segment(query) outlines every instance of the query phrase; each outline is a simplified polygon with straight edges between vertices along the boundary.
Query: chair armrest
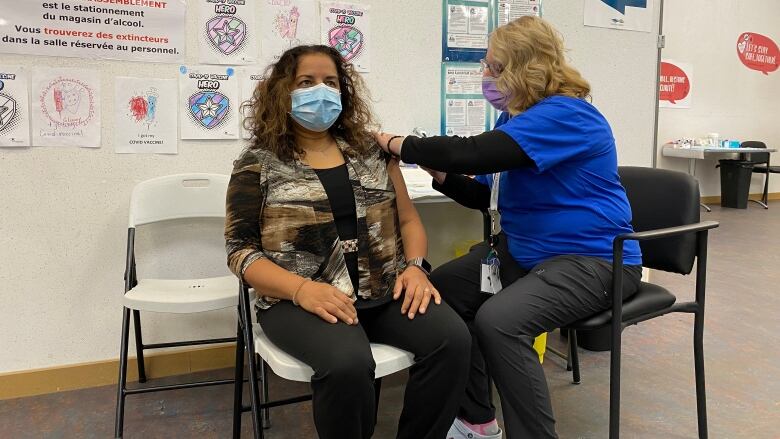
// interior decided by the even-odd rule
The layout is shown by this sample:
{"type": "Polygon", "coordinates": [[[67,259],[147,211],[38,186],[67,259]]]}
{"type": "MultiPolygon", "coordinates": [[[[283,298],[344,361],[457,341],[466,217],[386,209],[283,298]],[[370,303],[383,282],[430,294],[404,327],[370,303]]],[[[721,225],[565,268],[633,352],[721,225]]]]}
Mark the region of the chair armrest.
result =
{"type": "Polygon", "coordinates": [[[665,228],[625,234],[619,235],[615,237],[615,242],[621,242],[629,240],[643,241],[691,233],[717,228],[720,224],[715,221],[703,221],[697,223],[665,228]]]}

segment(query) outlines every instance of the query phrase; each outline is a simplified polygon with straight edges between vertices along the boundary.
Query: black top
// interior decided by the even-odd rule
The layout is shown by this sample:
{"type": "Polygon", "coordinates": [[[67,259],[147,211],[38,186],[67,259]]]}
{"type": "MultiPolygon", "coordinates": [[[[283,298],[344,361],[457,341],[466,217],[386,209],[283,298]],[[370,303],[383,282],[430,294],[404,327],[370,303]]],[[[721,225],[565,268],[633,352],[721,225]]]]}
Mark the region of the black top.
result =
{"type": "Polygon", "coordinates": [[[488,209],[490,199],[490,190],[487,186],[461,174],[487,174],[525,167],[536,166],[513,138],[499,130],[492,130],[473,137],[456,137],[438,136],[423,138],[408,135],[403,143],[401,152],[402,160],[407,163],[415,163],[431,169],[447,172],[448,174],[443,185],[434,182],[433,187],[462,205],[476,209],[488,209]]]}

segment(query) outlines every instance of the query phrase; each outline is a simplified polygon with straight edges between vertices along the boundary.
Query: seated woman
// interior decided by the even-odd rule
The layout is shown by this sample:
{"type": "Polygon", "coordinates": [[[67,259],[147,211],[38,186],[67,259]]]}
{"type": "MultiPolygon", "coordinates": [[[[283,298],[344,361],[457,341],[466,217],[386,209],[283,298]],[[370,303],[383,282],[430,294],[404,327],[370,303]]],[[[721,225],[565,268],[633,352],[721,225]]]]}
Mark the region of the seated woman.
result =
{"type": "Polygon", "coordinates": [[[442,300],[428,278],[424,260],[427,249],[426,234],[406,189],[398,164],[381,150],[371,135],[372,116],[363,95],[363,81],[335,50],[326,46],[297,46],[285,52],[254,91],[248,125],[252,133],[251,144],[235,162],[227,196],[226,242],[229,268],[258,292],[257,319],[272,343],[312,367],[313,418],[319,438],[368,438],[373,434],[375,415],[374,362],[369,345],[371,341],[395,346],[413,353],[416,363],[411,369],[398,429],[398,438],[444,438],[458,410],[469,368],[470,336],[464,322],[442,300]]]}

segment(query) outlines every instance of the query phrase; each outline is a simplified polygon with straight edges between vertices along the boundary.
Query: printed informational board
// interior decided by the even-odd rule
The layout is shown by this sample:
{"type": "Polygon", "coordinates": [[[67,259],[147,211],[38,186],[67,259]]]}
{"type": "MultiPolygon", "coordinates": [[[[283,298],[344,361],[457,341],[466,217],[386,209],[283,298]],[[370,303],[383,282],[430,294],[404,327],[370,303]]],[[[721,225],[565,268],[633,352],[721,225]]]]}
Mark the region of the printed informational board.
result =
{"type": "Polygon", "coordinates": [[[366,5],[335,2],[322,2],[321,7],[321,26],[320,30],[321,36],[321,43],[336,49],[346,61],[352,63],[357,71],[364,73],[370,71],[370,52],[371,40],[369,7],[366,5]]]}
{"type": "Polygon", "coordinates": [[[3,22],[0,28],[0,52],[17,54],[126,60],[148,62],[183,62],[185,55],[185,0],[71,0],[49,1],[19,0],[0,0],[0,14],[3,22]]]}
{"type": "Polygon", "coordinates": [[[492,29],[491,10],[492,2],[488,0],[444,0],[443,4],[442,61],[451,61],[476,62],[484,58],[487,50],[489,34],[492,29]]]}
{"type": "Polygon", "coordinates": [[[745,32],[740,35],[737,41],[737,54],[743,65],[750,69],[758,71],[766,75],[776,71],[780,65],[780,50],[777,45],[771,38],[757,33],[745,32]]]}
{"type": "Polygon", "coordinates": [[[584,5],[584,22],[585,26],[601,27],[622,30],[648,32],[652,31],[654,12],[654,6],[655,0],[585,0],[584,5]]]}
{"type": "Polygon", "coordinates": [[[206,64],[224,64],[231,65],[252,64],[257,61],[258,50],[257,43],[260,33],[256,25],[255,15],[256,9],[254,0],[233,0],[229,2],[222,0],[197,0],[199,15],[198,21],[199,55],[200,62],[206,64]]]}
{"type": "Polygon", "coordinates": [[[246,68],[239,70],[240,104],[239,112],[241,117],[240,126],[241,139],[247,139],[251,138],[251,132],[246,129],[244,121],[251,113],[251,107],[248,105],[251,101],[254,92],[258,84],[263,79],[263,70],[259,69],[246,68]]]}
{"type": "Polygon", "coordinates": [[[235,74],[235,69],[231,67],[199,66],[191,67],[181,66],[179,80],[179,91],[180,139],[238,139],[239,113],[239,91],[238,80],[235,74]]]}
{"type": "Polygon", "coordinates": [[[491,106],[485,99],[482,93],[482,71],[479,64],[453,62],[455,63],[442,63],[441,80],[442,87],[441,94],[441,134],[449,136],[473,136],[489,130],[496,115],[491,106]]]}
{"type": "Polygon", "coordinates": [[[284,51],[295,46],[305,44],[321,44],[320,27],[320,21],[318,5],[315,0],[259,0],[261,4],[261,30],[262,34],[261,47],[261,65],[266,66],[277,61],[284,51]]]}
{"type": "Polygon", "coordinates": [[[664,108],[690,108],[692,101],[692,91],[693,69],[691,64],[678,62],[671,60],[662,60],[659,82],[659,107],[664,108]]]}
{"type": "Polygon", "coordinates": [[[505,25],[509,22],[524,16],[534,16],[541,17],[542,13],[542,0],[497,0],[496,9],[496,27],[505,25]]]}
{"type": "Polygon", "coordinates": [[[9,66],[0,66],[0,147],[23,147],[30,146],[29,86],[29,72],[25,67],[9,66]]]}
{"type": "Polygon", "coordinates": [[[114,139],[114,145],[116,153],[150,153],[177,154],[177,87],[176,80],[118,77],[115,80],[115,93],[114,112],[115,116],[114,139]]]}
{"type": "Polygon", "coordinates": [[[72,146],[98,148],[101,143],[101,76],[99,71],[86,69],[55,69],[41,68],[33,71],[32,82],[32,146],[72,146]]]}

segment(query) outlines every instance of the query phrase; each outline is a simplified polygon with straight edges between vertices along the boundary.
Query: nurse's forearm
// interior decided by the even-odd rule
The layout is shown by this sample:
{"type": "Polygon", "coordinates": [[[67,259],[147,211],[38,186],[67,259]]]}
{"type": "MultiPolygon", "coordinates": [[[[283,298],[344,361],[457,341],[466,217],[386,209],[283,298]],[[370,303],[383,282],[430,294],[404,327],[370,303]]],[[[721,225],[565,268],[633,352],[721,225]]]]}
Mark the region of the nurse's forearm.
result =
{"type": "Polygon", "coordinates": [[[476,136],[466,137],[456,137],[440,136],[421,138],[414,136],[408,136],[404,139],[401,151],[401,159],[407,163],[415,163],[432,169],[449,173],[466,174],[486,174],[536,165],[507,133],[497,130],[492,130],[476,136]]]}
{"type": "Polygon", "coordinates": [[[483,210],[489,208],[490,196],[490,191],[489,187],[473,179],[463,175],[449,173],[442,184],[434,181],[433,188],[447,196],[462,205],[469,208],[483,210]]]}

